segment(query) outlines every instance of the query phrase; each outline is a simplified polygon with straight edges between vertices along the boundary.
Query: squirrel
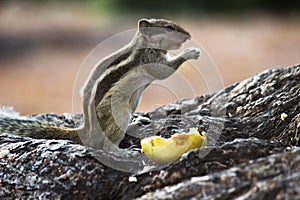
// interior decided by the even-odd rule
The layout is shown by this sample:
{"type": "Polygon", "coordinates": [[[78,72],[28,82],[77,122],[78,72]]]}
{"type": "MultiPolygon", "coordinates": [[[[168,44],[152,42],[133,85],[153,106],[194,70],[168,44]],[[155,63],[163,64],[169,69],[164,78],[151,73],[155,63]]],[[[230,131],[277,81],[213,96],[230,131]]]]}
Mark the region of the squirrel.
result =
{"type": "Polygon", "coordinates": [[[181,64],[190,59],[198,59],[201,51],[197,48],[190,48],[183,51],[175,56],[169,56],[168,50],[180,49],[181,45],[191,38],[191,35],[185,30],[174,22],[162,19],[139,19],[136,33],[131,41],[124,47],[102,59],[94,68],[91,72],[82,90],[83,103],[82,107],[83,111],[83,124],[78,128],[71,128],[63,127],[47,123],[41,123],[29,117],[22,116],[18,116],[11,112],[4,109],[0,110],[0,133],[6,133],[35,138],[52,139],[66,139],[71,140],[79,144],[87,144],[92,147],[97,149],[101,145],[108,149],[112,146],[118,146],[124,136],[132,115],[139,103],[143,90],[154,80],[167,78],[179,68],[181,64]]]}

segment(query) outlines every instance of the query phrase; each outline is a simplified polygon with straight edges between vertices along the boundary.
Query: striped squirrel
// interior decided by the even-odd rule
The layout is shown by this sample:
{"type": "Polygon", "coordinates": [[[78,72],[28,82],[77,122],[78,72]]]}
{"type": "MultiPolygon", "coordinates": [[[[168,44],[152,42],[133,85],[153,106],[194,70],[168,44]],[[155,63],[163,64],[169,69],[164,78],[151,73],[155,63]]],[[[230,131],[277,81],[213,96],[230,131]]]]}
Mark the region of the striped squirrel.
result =
{"type": "Polygon", "coordinates": [[[171,56],[167,54],[169,50],[179,49],[184,42],[191,38],[190,34],[176,23],[162,19],[141,19],[138,23],[138,28],[131,42],[122,48],[101,60],[95,67],[91,73],[84,86],[82,91],[83,101],[83,123],[79,128],[75,129],[55,126],[47,123],[39,123],[29,117],[18,116],[4,110],[0,110],[0,133],[6,133],[35,138],[54,139],[68,139],[80,144],[86,144],[96,149],[104,145],[106,149],[116,149],[111,147],[117,147],[123,138],[132,114],[135,110],[140,100],[143,90],[153,81],[157,79],[165,79],[178,69],[181,64],[190,59],[198,59],[200,52],[199,48],[191,48],[187,49],[175,56],[171,56]]]}

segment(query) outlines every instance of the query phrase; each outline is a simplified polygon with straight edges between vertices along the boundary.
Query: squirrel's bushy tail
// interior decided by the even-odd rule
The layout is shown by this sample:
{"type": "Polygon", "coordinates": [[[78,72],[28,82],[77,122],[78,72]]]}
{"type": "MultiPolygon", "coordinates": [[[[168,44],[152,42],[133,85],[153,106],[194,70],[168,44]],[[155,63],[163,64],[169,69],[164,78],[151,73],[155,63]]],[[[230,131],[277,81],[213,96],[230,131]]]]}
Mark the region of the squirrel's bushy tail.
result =
{"type": "Polygon", "coordinates": [[[48,121],[44,118],[40,118],[37,116],[21,116],[10,108],[0,108],[0,133],[4,133],[40,139],[66,139],[71,140],[77,143],[81,144],[81,141],[78,132],[76,128],[71,128],[65,127],[58,123],[54,121],[48,121]]]}

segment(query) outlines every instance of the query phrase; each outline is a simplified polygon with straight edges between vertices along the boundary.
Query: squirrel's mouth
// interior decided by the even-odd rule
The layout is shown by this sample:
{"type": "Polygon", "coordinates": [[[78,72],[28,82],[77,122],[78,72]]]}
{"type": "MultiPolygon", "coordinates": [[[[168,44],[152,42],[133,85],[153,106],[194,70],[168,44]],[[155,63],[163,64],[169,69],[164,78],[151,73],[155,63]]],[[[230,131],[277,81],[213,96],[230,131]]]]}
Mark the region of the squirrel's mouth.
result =
{"type": "Polygon", "coordinates": [[[188,40],[190,40],[191,39],[191,35],[189,33],[187,39],[188,40]]]}
{"type": "Polygon", "coordinates": [[[186,36],[182,43],[184,43],[192,38],[191,37],[190,35],[186,35],[186,36]]]}
{"type": "Polygon", "coordinates": [[[174,45],[174,49],[178,49],[181,48],[184,42],[179,42],[181,43],[177,43],[174,45]]]}
{"type": "Polygon", "coordinates": [[[182,47],[184,43],[191,39],[191,36],[189,35],[185,35],[185,37],[180,39],[182,40],[180,41],[176,41],[175,43],[175,40],[172,46],[172,49],[178,49],[182,47]]]}
{"type": "Polygon", "coordinates": [[[186,42],[192,38],[190,36],[186,38],[180,43],[180,47],[181,46],[186,42]]]}

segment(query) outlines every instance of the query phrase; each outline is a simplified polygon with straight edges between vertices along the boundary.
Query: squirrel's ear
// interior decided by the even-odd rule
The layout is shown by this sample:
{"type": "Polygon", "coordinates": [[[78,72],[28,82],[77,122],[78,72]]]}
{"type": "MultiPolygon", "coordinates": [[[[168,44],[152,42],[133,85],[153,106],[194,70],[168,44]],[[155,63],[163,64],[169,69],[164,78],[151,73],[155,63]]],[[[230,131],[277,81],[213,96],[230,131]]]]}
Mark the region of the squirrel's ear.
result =
{"type": "Polygon", "coordinates": [[[138,22],[138,27],[140,28],[144,28],[151,27],[151,22],[147,19],[140,19],[138,22]]]}
{"type": "Polygon", "coordinates": [[[146,19],[141,19],[138,21],[138,25],[139,31],[143,34],[147,34],[149,30],[148,28],[152,27],[152,25],[150,21],[146,19]]]}

